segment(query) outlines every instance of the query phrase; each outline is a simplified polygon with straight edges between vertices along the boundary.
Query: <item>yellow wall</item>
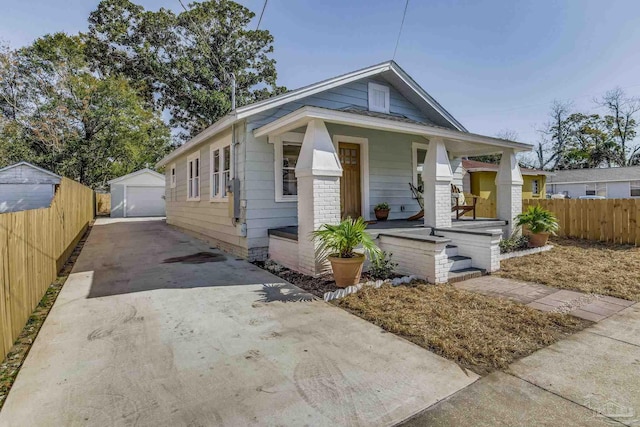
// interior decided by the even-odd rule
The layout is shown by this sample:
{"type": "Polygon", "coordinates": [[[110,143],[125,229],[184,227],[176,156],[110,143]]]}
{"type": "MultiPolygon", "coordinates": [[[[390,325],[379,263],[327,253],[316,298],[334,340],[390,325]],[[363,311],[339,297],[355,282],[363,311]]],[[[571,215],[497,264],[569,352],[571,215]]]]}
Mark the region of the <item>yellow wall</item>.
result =
{"type": "MultiPolygon", "coordinates": [[[[474,172],[470,173],[471,193],[482,198],[494,201],[496,201],[496,188],[495,184],[496,172],[486,171],[481,172],[474,172]]],[[[546,198],[546,175],[523,175],[523,199],[540,198],[546,198]],[[532,182],[537,179],[539,182],[539,195],[532,195],[532,182]]]]}

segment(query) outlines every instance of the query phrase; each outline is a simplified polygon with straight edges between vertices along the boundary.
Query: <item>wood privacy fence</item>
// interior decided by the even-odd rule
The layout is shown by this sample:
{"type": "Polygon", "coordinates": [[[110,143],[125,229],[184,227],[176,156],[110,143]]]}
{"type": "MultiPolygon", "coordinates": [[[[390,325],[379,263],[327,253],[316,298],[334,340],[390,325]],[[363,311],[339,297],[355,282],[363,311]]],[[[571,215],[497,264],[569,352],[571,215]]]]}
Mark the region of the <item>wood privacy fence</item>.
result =
{"type": "Polygon", "coordinates": [[[70,179],[63,178],[49,208],[0,214],[0,352],[4,358],[21,332],[29,317],[62,267],[93,217],[94,209],[94,198],[92,190],[70,179]]]}
{"type": "Polygon", "coordinates": [[[109,193],[95,193],[96,201],[96,215],[110,215],[111,196],[109,193]]]}
{"type": "Polygon", "coordinates": [[[606,199],[602,200],[590,199],[547,199],[541,200],[529,199],[523,201],[523,210],[530,206],[538,205],[556,214],[560,227],[558,234],[563,236],[625,244],[640,245],[640,199],[606,199]]]}

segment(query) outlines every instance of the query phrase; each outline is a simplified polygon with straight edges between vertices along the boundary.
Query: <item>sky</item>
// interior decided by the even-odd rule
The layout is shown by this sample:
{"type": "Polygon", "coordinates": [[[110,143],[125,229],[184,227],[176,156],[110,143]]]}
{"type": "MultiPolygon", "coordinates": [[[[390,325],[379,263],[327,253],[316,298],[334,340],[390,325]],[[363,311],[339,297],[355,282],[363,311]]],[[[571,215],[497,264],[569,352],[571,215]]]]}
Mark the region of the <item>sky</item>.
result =
{"type": "MultiPolygon", "coordinates": [[[[540,137],[538,131],[548,120],[548,111],[553,100],[573,101],[575,110],[603,113],[592,101],[614,87],[620,87],[629,95],[640,97],[640,0],[515,1],[461,0],[410,0],[395,59],[398,64],[470,131],[492,136],[505,129],[516,131],[520,142],[537,143],[540,137]]],[[[269,0],[260,27],[273,32],[279,84],[292,89],[347,72],[392,59],[406,0],[269,0]]],[[[87,30],[87,17],[99,2],[94,0],[0,0],[0,39],[15,47],[25,46],[41,35],[58,31],[74,33],[87,30]]],[[[180,12],[179,0],[136,0],[149,11],[164,7],[180,12]]],[[[259,15],[265,0],[238,0],[259,15]]]]}

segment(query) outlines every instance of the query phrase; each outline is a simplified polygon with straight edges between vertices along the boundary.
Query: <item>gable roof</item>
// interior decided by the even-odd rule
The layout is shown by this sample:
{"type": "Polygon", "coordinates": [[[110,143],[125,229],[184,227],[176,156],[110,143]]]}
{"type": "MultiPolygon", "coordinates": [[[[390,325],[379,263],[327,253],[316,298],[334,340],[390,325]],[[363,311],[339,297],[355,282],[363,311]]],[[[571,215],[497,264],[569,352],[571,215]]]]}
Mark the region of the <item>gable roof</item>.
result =
{"type": "Polygon", "coordinates": [[[387,80],[406,98],[418,108],[423,111],[439,115],[443,121],[458,131],[467,132],[466,128],[459,122],[405,72],[399,65],[392,60],[344,74],[302,87],[270,98],[240,107],[226,115],[184,144],[164,157],[156,166],[160,167],[165,165],[175,158],[211,137],[223,131],[235,123],[248,117],[324,91],[356,81],[364,78],[381,75],[387,80]]]}
{"type": "Polygon", "coordinates": [[[165,180],[165,176],[159,173],[148,168],[145,168],[117,178],[115,178],[107,182],[109,184],[117,183],[133,177],[147,173],[149,173],[160,179],[165,180]]]}
{"type": "Polygon", "coordinates": [[[598,182],[631,181],[640,181],[640,166],[630,166],[628,167],[598,168],[586,169],[559,170],[555,172],[555,176],[549,181],[553,183],[575,183],[598,182]]]}
{"type": "Polygon", "coordinates": [[[61,179],[62,177],[52,172],[37,166],[25,161],[21,161],[19,162],[5,167],[0,169],[0,172],[3,172],[19,166],[25,166],[33,169],[45,174],[54,178],[61,179]]]}
{"type": "MultiPolygon", "coordinates": [[[[493,171],[497,172],[499,169],[499,165],[490,163],[482,162],[473,160],[463,159],[462,164],[463,168],[469,172],[493,171]]],[[[526,175],[542,175],[551,176],[555,173],[542,170],[520,167],[521,174],[526,175]]]]}

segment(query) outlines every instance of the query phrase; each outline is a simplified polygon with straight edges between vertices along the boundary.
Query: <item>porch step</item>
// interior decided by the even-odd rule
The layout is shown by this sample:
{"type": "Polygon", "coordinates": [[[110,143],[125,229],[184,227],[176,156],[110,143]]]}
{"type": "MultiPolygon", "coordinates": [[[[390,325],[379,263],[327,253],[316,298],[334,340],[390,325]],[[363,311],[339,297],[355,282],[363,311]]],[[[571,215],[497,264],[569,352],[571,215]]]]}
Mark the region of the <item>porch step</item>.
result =
{"type": "Polygon", "coordinates": [[[486,270],[477,268],[470,267],[462,269],[450,271],[448,277],[448,281],[450,284],[473,278],[480,277],[486,274],[486,270]]]}
{"type": "Polygon", "coordinates": [[[445,252],[448,257],[450,257],[458,255],[458,247],[455,245],[446,245],[446,247],[445,252]]]}
{"type": "Polygon", "coordinates": [[[472,260],[470,257],[458,255],[453,256],[449,256],[448,259],[450,266],[449,271],[455,271],[464,269],[471,268],[472,264],[472,260]]]}

